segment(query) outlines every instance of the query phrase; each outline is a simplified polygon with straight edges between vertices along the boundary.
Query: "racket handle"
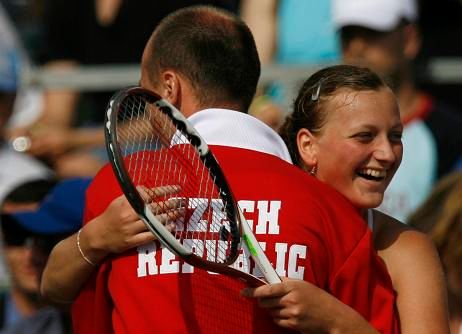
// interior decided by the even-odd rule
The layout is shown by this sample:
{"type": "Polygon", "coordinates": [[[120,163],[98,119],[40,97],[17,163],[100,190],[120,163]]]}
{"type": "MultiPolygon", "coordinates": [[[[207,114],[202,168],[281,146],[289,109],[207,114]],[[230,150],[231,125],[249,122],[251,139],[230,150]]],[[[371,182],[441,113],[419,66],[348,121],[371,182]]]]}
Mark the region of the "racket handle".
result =
{"type": "Polygon", "coordinates": [[[245,246],[250,254],[251,257],[255,263],[264,275],[266,281],[271,284],[283,282],[271,264],[257,240],[250,227],[241,210],[238,209],[241,220],[242,232],[245,246]]]}

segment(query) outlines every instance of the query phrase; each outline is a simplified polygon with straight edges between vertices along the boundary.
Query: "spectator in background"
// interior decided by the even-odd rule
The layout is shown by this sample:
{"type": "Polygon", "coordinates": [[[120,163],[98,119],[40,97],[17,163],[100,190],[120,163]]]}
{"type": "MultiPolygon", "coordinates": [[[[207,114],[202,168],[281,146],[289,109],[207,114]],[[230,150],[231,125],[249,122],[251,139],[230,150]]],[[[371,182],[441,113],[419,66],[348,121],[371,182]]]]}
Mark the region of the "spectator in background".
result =
{"type": "MultiPolygon", "coordinates": [[[[42,40],[38,35],[39,29],[36,28],[33,18],[39,15],[31,10],[18,9],[25,7],[32,7],[31,1],[20,2],[12,0],[6,0],[1,2],[0,17],[1,24],[5,26],[14,49],[15,75],[17,83],[17,87],[16,96],[11,116],[8,121],[6,127],[6,138],[10,137],[9,130],[14,128],[27,126],[36,120],[41,109],[43,100],[40,88],[35,85],[29,85],[24,79],[28,78],[32,68],[31,53],[33,48],[30,46],[24,47],[24,44],[31,40],[36,41],[42,40]]],[[[34,2],[36,7],[40,7],[41,2],[34,2]]]]}
{"type": "Polygon", "coordinates": [[[413,0],[334,0],[333,5],[334,22],[341,36],[343,58],[345,62],[368,66],[388,80],[398,98],[402,119],[405,126],[403,141],[405,149],[402,165],[386,193],[384,202],[380,209],[403,222],[419,206],[429,193],[435,180],[450,171],[462,152],[462,115],[432,98],[428,93],[418,90],[413,75],[413,61],[419,52],[421,41],[417,26],[417,3],[413,0]]]}
{"type": "Polygon", "coordinates": [[[261,62],[265,64],[275,63],[288,65],[299,64],[307,64],[318,65],[324,63],[337,62],[340,58],[340,52],[338,40],[333,24],[331,14],[331,0],[318,1],[276,0],[241,0],[240,16],[248,25],[254,35],[261,62]]]}
{"type": "Polygon", "coordinates": [[[30,261],[31,255],[30,248],[26,241],[30,234],[15,224],[11,224],[7,222],[8,218],[3,219],[3,214],[12,214],[19,211],[26,210],[35,210],[41,201],[55,184],[54,180],[46,180],[38,179],[23,183],[12,190],[5,198],[1,206],[2,254],[8,266],[7,270],[10,278],[9,289],[3,292],[0,296],[0,329],[7,329],[13,325],[22,318],[33,314],[41,305],[38,286],[37,272],[30,261]]]}
{"type": "MultiPolygon", "coordinates": [[[[241,0],[240,15],[250,28],[254,36],[261,61],[263,65],[279,64],[284,65],[309,65],[318,66],[338,62],[340,58],[340,50],[338,37],[334,28],[331,15],[331,0],[313,1],[283,0],[241,0]]],[[[260,87],[260,92],[250,108],[249,113],[260,119],[277,130],[282,123],[287,110],[296,91],[293,87],[288,87],[281,82],[269,87],[260,87]],[[294,90],[292,95],[290,89],[294,90]]]]}
{"type": "Polygon", "coordinates": [[[6,194],[17,185],[25,181],[44,177],[51,176],[51,170],[37,160],[16,151],[12,149],[10,144],[5,137],[5,129],[11,117],[16,99],[19,82],[21,58],[21,50],[16,38],[14,30],[0,3],[0,203],[6,194]]]}
{"type": "Polygon", "coordinates": [[[462,172],[455,172],[447,176],[437,183],[430,195],[423,205],[410,217],[409,222],[410,225],[424,232],[429,234],[435,243],[444,267],[447,279],[451,333],[458,334],[462,333],[462,233],[462,172]]]}
{"type": "MultiPolygon", "coordinates": [[[[38,203],[47,193],[54,183],[54,179],[39,179],[27,181],[17,186],[7,194],[1,205],[0,213],[12,213],[19,210],[35,209],[37,207],[38,203]]],[[[0,256],[0,287],[1,291],[8,288],[10,284],[8,270],[5,265],[4,252],[0,256]]],[[[3,238],[0,231],[0,248],[3,249],[3,238]]],[[[0,323],[0,328],[2,327],[0,323]]]]}
{"type": "MultiPolygon", "coordinates": [[[[223,7],[234,7],[235,1],[218,0],[202,1],[197,0],[167,1],[162,2],[146,0],[133,1],[123,0],[93,0],[80,1],[46,0],[44,4],[44,36],[42,62],[48,69],[64,70],[73,69],[80,65],[107,65],[139,63],[145,42],[156,25],[164,16],[178,8],[194,4],[206,3],[223,7]]],[[[81,94],[84,99],[79,98],[78,92],[66,89],[49,89],[45,91],[43,111],[37,121],[29,127],[15,130],[13,136],[28,134],[31,138],[30,154],[44,159],[50,162],[61,177],[93,175],[106,159],[105,151],[101,148],[105,142],[101,125],[104,118],[107,102],[113,92],[98,92],[81,94]]]]}
{"type": "Polygon", "coordinates": [[[39,292],[40,278],[49,253],[54,245],[63,238],[74,232],[81,224],[83,212],[84,196],[89,180],[83,179],[64,180],[55,186],[55,181],[37,181],[25,183],[11,192],[3,204],[3,213],[1,217],[1,225],[4,243],[3,250],[11,277],[11,289],[1,298],[0,307],[1,333],[31,334],[38,333],[69,333],[70,323],[67,313],[52,307],[41,297],[39,292]]]}

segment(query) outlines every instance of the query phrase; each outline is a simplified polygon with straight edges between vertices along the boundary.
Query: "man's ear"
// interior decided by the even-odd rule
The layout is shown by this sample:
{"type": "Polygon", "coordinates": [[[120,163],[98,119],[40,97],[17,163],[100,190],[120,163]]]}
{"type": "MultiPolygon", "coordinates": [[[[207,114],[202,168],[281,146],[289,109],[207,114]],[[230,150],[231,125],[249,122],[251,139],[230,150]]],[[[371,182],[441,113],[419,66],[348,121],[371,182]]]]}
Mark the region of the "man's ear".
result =
{"type": "Polygon", "coordinates": [[[412,61],[416,58],[421,48],[422,40],[420,32],[416,24],[408,24],[404,29],[404,53],[407,58],[412,61]]]}
{"type": "Polygon", "coordinates": [[[177,105],[181,103],[181,84],[180,79],[177,73],[168,69],[167,71],[162,72],[161,77],[161,85],[159,94],[165,99],[173,105],[177,105]]]}
{"type": "Polygon", "coordinates": [[[308,129],[302,128],[297,134],[297,148],[298,148],[301,160],[300,162],[306,170],[310,170],[317,165],[317,155],[318,151],[316,138],[308,129]]]}

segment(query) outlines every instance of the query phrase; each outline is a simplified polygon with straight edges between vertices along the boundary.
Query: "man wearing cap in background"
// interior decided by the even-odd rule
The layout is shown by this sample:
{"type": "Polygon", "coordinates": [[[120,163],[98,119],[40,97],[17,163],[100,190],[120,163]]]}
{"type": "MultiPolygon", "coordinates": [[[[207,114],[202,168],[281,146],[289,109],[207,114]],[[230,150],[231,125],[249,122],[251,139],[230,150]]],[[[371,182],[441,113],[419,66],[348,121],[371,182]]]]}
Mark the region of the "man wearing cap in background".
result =
{"type": "Polygon", "coordinates": [[[11,277],[11,287],[8,293],[0,296],[0,329],[0,333],[54,333],[58,334],[70,332],[70,321],[68,313],[49,306],[40,296],[39,288],[41,275],[50,251],[57,242],[78,230],[82,223],[85,192],[90,180],[86,179],[71,179],[62,181],[55,186],[53,181],[39,180],[23,184],[10,193],[2,206],[1,224],[4,240],[3,251],[11,277]],[[33,209],[34,201],[38,201],[40,197],[45,198],[33,209]]]}
{"type": "Polygon", "coordinates": [[[420,205],[429,193],[435,180],[450,171],[462,153],[462,114],[441,103],[417,88],[413,74],[413,62],[420,50],[421,40],[417,26],[418,8],[415,0],[333,0],[333,18],[335,26],[340,32],[344,62],[369,67],[384,77],[392,87],[398,99],[401,115],[405,128],[403,137],[404,153],[401,165],[385,194],[384,202],[379,209],[404,222],[409,215],[420,205]]]}

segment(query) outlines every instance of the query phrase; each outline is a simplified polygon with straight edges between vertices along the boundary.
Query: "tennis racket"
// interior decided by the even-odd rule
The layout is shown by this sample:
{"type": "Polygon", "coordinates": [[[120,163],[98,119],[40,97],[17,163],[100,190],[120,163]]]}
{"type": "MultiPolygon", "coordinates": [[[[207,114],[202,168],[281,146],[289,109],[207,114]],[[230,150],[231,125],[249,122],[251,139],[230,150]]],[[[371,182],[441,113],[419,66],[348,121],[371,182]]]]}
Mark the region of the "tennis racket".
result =
{"type": "Polygon", "coordinates": [[[268,283],[282,282],[280,278],[265,255],[237,204],[219,164],[205,142],[190,123],[176,108],[156,94],[139,87],[132,87],[120,91],[113,96],[107,108],[105,131],[106,145],[110,161],[118,181],[128,201],[149,229],[163,245],[190,265],[210,271],[235,277],[252,286],[263,285],[264,281],[233,266],[242,249],[250,256],[268,283]]]}

